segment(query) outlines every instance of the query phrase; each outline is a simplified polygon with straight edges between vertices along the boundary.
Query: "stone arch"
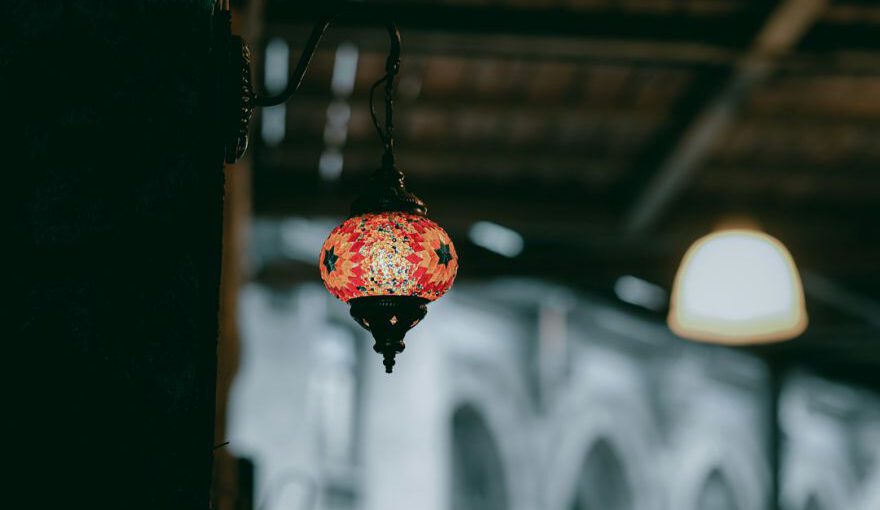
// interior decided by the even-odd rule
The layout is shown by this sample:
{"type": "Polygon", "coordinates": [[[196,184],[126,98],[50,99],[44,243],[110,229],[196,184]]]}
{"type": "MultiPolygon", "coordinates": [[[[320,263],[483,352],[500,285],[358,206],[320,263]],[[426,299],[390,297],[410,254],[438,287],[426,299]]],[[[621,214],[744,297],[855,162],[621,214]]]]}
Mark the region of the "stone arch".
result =
{"type": "Polygon", "coordinates": [[[680,453],[671,460],[668,479],[671,484],[671,508],[692,509],[700,509],[700,499],[706,484],[714,476],[720,476],[735,496],[737,510],[747,510],[765,507],[768,487],[766,482],[768,470],[765,460],[758,452],[750,438],[741,433],[728,430],[724,436],[718,432],[699,434],[691,434],[680,446],[680,453]]]}
{"type": "Polygon", "coordinates": [[[627,477],[626,468],[623,461],[611,442],[601,437],[590,447],[582,466],[578,486],[569,510],[633,510],[633,493],[630,481],[627,477]]]}
{"type": "Polygon", "coordinates": [[[508,485],[499,448],[482,415],[472,404],[459,405],[453,412],[451,428],[452,462],[451,484],[452,494],[452,510],[507,510],[509,503],[508,485]]]}
{"type": "Polygon", "coordinates": [[[744,510],[736,494],[732,485],[725,474],[721,469],[715,468],[706,477],[698,493],[694,510],[744,510]]]}
{"type": "Polygon", "coordinates": [[[449,408],[453,411],[466,406],[475,409],[482,417],[496,444],[503,467],[509,495],[508,505],[511,510],[531,510],[535,508],[535,494],[538,489],[537,478],[540,468],[536,463],[537,442],[533,427],[533,418],[530,413],[528,397],[523,386],[523,382],[511,366],[493,359],[456,357],[452,355],[448,366],[452,368],[449,374],[449,408]]]}
{"type": "Polygon", "coordinates": [[[807,451],[792,453],[785,464],[786,476],[783,485],[783,496],[785,504],[789,508],[806,510],[811,504],[820,509],[852,508],[854,501],[852,489],[856,485],[848,464],[841,455],[832,454],[820,455],[807,451]]]}
{"type": "Polygon", "coordinates": [[[661,506],[656,490],[653,467],[656,463],[659,441],[650,412],[638,392],[617,390],[611,391],[606,388],[600,387],[585,379],[579,384],[573,385],[559,404],[560,415],[552,417],[553,428],[544,432],[548,453],[547,464],[542,473],[543,503],[540,507],[550,510],[569,510],[580,484],[583,465],[592,448],[601,442],[607,444],[616,454],[620,460],[623,475],[631,490],[632,507],[641,510],[654,510],[661,506]]]}

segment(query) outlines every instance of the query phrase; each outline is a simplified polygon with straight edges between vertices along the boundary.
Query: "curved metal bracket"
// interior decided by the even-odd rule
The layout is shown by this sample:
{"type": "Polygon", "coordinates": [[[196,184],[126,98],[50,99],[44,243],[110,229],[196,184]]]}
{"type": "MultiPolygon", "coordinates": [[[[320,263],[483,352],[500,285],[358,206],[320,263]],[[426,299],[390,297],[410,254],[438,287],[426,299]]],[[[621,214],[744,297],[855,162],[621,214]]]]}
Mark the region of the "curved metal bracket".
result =
{"type": "MultiPolygon", "coordinates": [[[[225,20],[227,45],[224,49],[221,45],[220,51],[225,53],[224,72],[229,82],[222,85],[223,96],[236,103],[236,108],[224,120],[226,144],[226,163],[233,163],[243,155],[247,148],[249,124],[254,108],[276,106],[289,100],[299,89],[322,37],[333,21],[334,17],[325,17],[316,23],[284,91],[276,95],[258,95],[253,91],[250,52],[246,43],[240,37],[229,34],[229,11],[220,11],[221,24],[225,20]]],[[[393,125],[391,107],[391,95],[394,79],[399,70],[401,49],[400,34],[395,22],[387,21],[384,24],[390,38],[390,49],[386,64],[386,75],[376,85],[384,81],[386,85],[385,132],[380,127],[371,106],[371,113],[379,135],[385,145],[386,159],[390,159],[393,165],[393,125]]]]}
{"type": "MultiPolygon", "coordinates": [[[[308,69],[315,52],[324,34],[334,20],[332,17],[326,17],[317,22],[312,31],[301,54],[296,67],[288,82],[286,89],[277,95],[271,96],[254,96],[254,104],[261,107],[274,106],[285,102],[297,92],[308,69]]],[[[390,39],[390,49],[386,64],[386,72],[393,77],[399,69],[401,45],[399,31],[395,23],[389,21],[384,23],[390,39]]]]}
{"type": "MultiPolygon", "coordinates": [[[[252,88],[250,52],[245,41],[229,33],[230,17],[229,11],[221,11],[218,20],[225,25],[219,28],[219,37],[226,40],[225,46],[218,44],[225,60],[222,64],[225,81],[221,84],[224,101],[231,105],[221,123],[224,132],[227,163],[233,163],[244,155],[247,147],[249,126],[254,108],[279,105],[290,99],[299,89],[323,36],[335,18],[326,16],[314,26],[284,91],[274,96],[256,94],[252,88]]],[[[390,49],[385,65],[385,75],[370,88],[370,114],[378,134],[384,145],[384,154],[381,167],[374,173],[361,194],[351,207],[351,215],[388,211],[402,211],[425,216],[427,208],[423,201],[408,191],[404,185],[404,174],[395,166],[394,147],[393,102],[394,80],[400,69],[401,55],[401,42],[399,30],[394,22],[385,20],[384,25],[390,39],[390,49]],[[383,82],[385,86],[384,130],[380,124],[373,107],[373,92],[383,82]]]]}

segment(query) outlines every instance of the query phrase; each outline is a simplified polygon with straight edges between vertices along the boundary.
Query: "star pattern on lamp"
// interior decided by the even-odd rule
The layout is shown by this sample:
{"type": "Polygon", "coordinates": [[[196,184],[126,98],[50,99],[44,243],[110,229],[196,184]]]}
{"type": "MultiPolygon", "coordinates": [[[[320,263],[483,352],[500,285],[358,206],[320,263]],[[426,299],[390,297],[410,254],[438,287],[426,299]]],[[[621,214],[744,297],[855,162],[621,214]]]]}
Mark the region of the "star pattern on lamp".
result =
{"type": "Polygon", "coordinates": [[[336,267],[336,261],[338,260],[338,256],[334,252],[334,247],[330,247],[330,248],[324,251],[324,258],[323,262],[326,269],[328,273],[332,273],[336,267]]]}
{"type": "Polygon", "coordinates": [[[434,250],[438,257],[438,262],[443,265],[448,267],[449,262],[451,262],[453,258],[450,252],[450,245],[446,243],[441,242],[438,249],[434,250]]]}

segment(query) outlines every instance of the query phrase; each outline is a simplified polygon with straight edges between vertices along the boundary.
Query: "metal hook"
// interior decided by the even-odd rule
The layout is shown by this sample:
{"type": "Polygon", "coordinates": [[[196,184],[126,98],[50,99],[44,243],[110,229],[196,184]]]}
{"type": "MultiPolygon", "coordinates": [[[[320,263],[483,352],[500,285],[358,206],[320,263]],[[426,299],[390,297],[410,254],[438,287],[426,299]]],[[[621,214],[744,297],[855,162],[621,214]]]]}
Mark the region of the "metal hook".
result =
{"type": "MultiPolygon", "coordinates": [[[[314,27],[285,90],[274,96],[264,96],[258,95],[254,97],[254,104],[261,107],[275,106],[285,102],[297,92],[307,71],[318,46],[324,34],[334,20],[334,17],[327,17],[320,20],[314,27]]],[[[392,77],[398,72],[400,63],[400,55],[401,47],[399,30],[394,22],[389,21],[385,23],[390,39],[390,46],[389,55],[386,61],[386,73],[392,77]]]]}

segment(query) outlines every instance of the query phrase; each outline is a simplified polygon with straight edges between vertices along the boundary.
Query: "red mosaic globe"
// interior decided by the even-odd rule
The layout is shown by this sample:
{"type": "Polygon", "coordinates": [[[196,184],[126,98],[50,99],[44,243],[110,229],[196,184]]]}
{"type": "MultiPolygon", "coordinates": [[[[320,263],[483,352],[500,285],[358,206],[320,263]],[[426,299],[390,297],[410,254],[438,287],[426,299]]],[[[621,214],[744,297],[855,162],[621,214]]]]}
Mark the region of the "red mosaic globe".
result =
{"type": "Polygon", "coordinates": [[[329,292],[344,302],[357,298],[372,296],[412,296],[432,301],[443,295],[452,285],[458,269],[458,258],[453,244],[447,233],[434,222],[422,216],[400,212],[366,213],[350,218],[332,231],[323,246],[319,265],[322,279],[329,292]]]}

